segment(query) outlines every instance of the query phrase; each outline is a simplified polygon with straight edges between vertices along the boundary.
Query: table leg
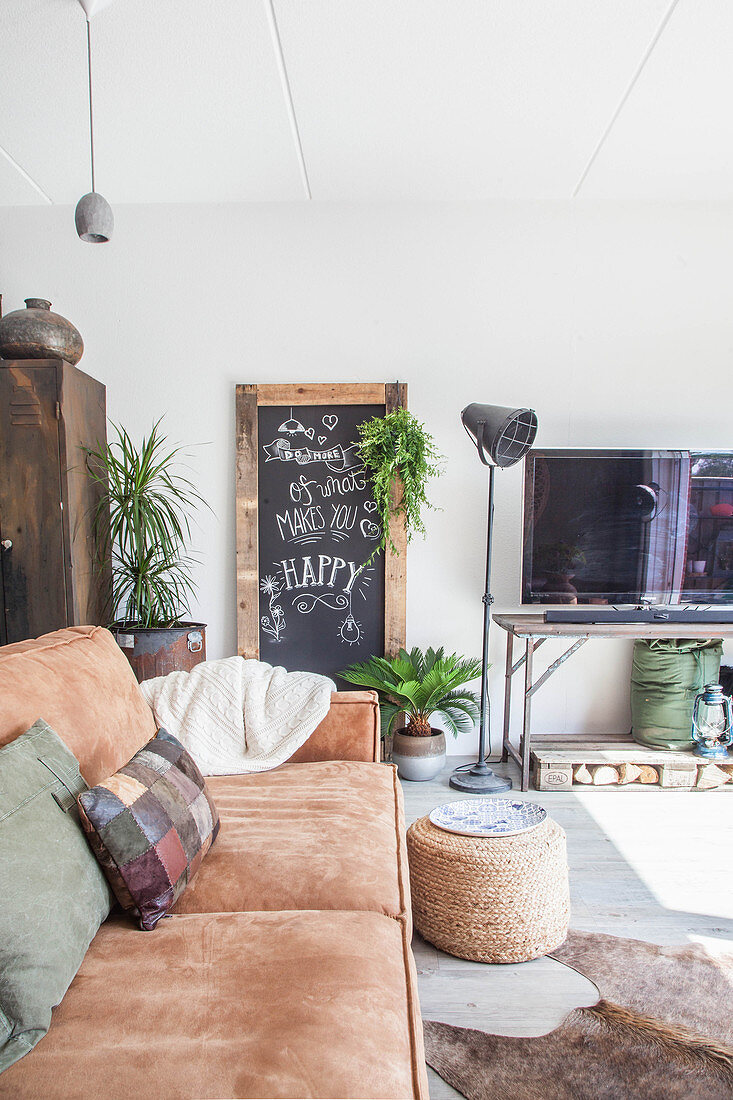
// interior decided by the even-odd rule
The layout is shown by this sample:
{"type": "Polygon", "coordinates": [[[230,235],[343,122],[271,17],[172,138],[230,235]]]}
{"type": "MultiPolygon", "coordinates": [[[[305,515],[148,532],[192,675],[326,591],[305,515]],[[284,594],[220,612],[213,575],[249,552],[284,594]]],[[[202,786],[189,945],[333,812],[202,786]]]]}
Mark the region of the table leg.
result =
{"type": "Polygon", "coordinates": [[[508,759],[508,746],[510,735],[511,696],[512,688],[514,636],[511,631],[507,631],[506,638],[506,661],[505,682],[502,747],[501,761],[505,763],[508,759]]]}
{"type": "Polygon", "coordinates": [[[533,667],[533,656],[535,645],[533,637],[528,637],[526,642],[524,707],[522,732],[520,748],[521,760],[521,792],[526,792],[529,787],[531,730],[532,671],[533,667]]]}

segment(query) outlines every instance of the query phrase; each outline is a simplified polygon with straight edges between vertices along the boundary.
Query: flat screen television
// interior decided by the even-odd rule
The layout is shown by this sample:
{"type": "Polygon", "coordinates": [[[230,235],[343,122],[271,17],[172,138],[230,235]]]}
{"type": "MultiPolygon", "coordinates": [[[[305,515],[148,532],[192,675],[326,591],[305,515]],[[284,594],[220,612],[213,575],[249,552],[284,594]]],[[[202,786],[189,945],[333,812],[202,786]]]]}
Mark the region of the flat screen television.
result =
{"type": "Polygon", "coordinates": [[[522,602],[526,604],[637,604],[643,600],[671,604],[733,604],[733,452],[645,450],[546,449],[530,451],[525,460],[522,602]]]}

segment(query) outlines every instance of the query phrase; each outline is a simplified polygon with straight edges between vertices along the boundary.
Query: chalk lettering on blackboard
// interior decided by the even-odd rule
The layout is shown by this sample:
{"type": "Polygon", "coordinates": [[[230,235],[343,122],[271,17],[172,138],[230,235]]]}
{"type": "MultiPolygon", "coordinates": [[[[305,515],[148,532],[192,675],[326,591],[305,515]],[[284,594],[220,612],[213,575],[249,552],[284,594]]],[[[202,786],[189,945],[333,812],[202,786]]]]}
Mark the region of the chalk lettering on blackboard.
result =
{"type": "Polygon", "coordinates": [[[355,449],[354,444],[346,447],[340,444],[327,449],[318,451],[308,447],[298,447],[294,448],[288,439],[278,438],[271,443],[263,445],[263,450],[267,456],[266,461],[294,462],[300,466],[318,463],[325,463],[329,469],[338,472],[344,471],[357,464],[353,454],[355,449]]]}
{"type": "Polygon", "coordinates": [[[269,441],[259,449],[260,555],[267,574],[261,584],[261,640],[282,643],[282,662],[324,668],[331,672],[344,662],[337,652],[343,647],[356,647],[358,656],[379,651],[383,638],[380,620],[384,588],[383,562],[365,568],[370,546],[382,536],[375,503],[370,497],[368,476],[355,445],[361,416],[374,415],[375,409],[345,409],[337,415],[322,407],[299,407],[283,419],[283,410],[259,410],[261,437],[269,441]]]}
{"type": "Polygon", "coordinates": [[[284,583],[284,590],[288,591],[310,587],[339,587],[346,593],[350,592],[362,569],[363,563],[346,560],[338,556],[319,554],[316,562],[310,554],[297,559],[293,557],[274,563],[279,567],[284,583]]]}
{"type": "Polygon", "coordinates": [[[275,512],[275,519],[281,539],[288,543],[306,544],[320,541],[320,533],[326,532],[326,522],[322,506],[314,506],[286,508],[281,512],[275,512]]]}
{"type": "Polygon", "coordinates": [[[331,504],[330,530],[335,533],[351,531],[355,525],[358,511],[357,507],[344,504],[331,504]]]}
{"type": "Polygon", "coordinates": [[[300,503],[310,506],[313,502],[313,495],[311,491],[311,486],[316,485],[315,481],[307,479],[305,475],[301,474],[297,480],[290,483],[289,491],[290,499],[295,503],[300,503]]]}
{"type": "Polygon", "coordinates": [[[366,602],[366,590],[370,585],[374,568],[364,568],[362,563],[347,561],[339,556],[320,554],[316,557],[309,555],[272,562],[278,575],[267,575],[261,583],[261,590],[269,596],[270,616],[262,616],[261,623],[263,631],[278,642],[282,640],[286,624],[285,616],[278,597],[293,591],[292,606],[297,613],[308,615],[318,605],[334,610],[348,610],[347,617],[338,624],[337,637],[343,644],[356,644],[363,636],[362,624],[354,617],[351,598],[356,590],[366,602]],[[342,590],[333,592],[299,592],[302,588],[333,589],[340,586],[342,590]]]}
{"type": "Polygon", "coordinates": [[[266,633],[276,642],[281,642],[286,623],[285,615],[282,607],[278,602],[278,598],[282,590],[282,582],[280,578],[267,575],[261,580],[260,590],[268,596],[269,616],[261,616],[261,628],[266,633]]]}
{"type": "Polygon", "coordinates": [[[329,475],[323,485],[317,484],[317,490],[323,499],[338,495],[345,496],[357,491],[363,491],[366,486],[366,480],[363,474],[363,466],[356,470],[352,470],[340,477],[329,475]]]}

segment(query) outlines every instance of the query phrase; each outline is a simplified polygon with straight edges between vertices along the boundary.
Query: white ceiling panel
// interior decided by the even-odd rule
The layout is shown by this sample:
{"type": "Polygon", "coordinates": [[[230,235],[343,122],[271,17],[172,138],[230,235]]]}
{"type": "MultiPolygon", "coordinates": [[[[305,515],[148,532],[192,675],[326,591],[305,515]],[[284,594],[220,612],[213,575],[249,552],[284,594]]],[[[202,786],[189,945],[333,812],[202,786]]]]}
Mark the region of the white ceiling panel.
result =
{"type": "Polygon", "coordinates": [[[730,60],[733,47],[733,6],[729,0],[681,0],[603,146],[580,191],[580,196],[594,197],[699,200],[733,198],[733,67],[730,60]]]}
{"type": "MultiPolygon", "coordinates": [[[[733,37],[733,4],[726,0],[597,0],[97,0],[92,22],[98,188],[112,203],[298,201],[306,196],[299,157],[299,141],[313,198],[323,200],[568,199],[610,123],[614,121],[580,188],[581,198],[733,199],[733,70],[727,57],[733,37]],[[627,99],[626,91],[652,45],[651,52],[627,99]]],[[[50,201],[72,205],[90,186],[89,171],[85,18],[78,0],[0,0],[0,206],[50,201]]]]}
{"type": "MultiPolygon", "coordinates": [[[[78,4],[57,0],[5,0],[0,5],[0,69],[2,84],[0,115],[0,144],[54,201],[62,201],[64,192],[61,180],[72,184],[71,196],[64,201],[73,202],[88,186],[88,124],[84,116],[84,101],[86,94],[86,39],[84,14],[78,4]]],[[[6,205],[15,203],[12,194],[3,187],[0,191],[0,202],[6,205]]]]}
{"type": "MultiPolygon", "coordinates": [[[[304,197],[298,164],[264,6],[260,0],[118,0],[92,19],[97,187],[112,202],[213,202],[296,199],[304,197]]],[[[0,143],[57,203],[74,203],[89,187],[85,17],[76,0],[2,0],[0,7],[0,68],[3,90],[0,112],[0,143]]],[[[17,201],[0,190],[0,203],[17,201]]]]}
{"type": "Polygon", "coordinates": [[[312,191],[315,199],[453,199],[569,197],[581,171],[664,14],[670,0],[397,0],[275,0],[275,9],[312,191]]]}

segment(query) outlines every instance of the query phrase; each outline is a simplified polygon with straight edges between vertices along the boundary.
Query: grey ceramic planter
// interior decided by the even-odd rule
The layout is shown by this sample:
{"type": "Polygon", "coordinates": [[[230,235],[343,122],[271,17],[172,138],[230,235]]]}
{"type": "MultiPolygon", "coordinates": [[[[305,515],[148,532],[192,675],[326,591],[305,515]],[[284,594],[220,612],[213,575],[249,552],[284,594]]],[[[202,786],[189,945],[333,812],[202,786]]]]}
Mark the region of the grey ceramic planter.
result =
{"type": "Polygon", "coordinates": [[[446,745],[444,733],[434,728],[430,737],[410,735],[401,730],[395,733],[392,748],[392,761],[396,764],[400,778],[410,781],[424,782],[435,778],[442,770],[446,761],[446,745]]]}

